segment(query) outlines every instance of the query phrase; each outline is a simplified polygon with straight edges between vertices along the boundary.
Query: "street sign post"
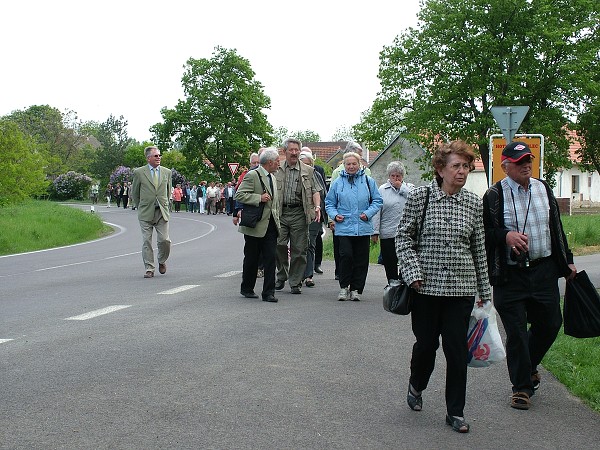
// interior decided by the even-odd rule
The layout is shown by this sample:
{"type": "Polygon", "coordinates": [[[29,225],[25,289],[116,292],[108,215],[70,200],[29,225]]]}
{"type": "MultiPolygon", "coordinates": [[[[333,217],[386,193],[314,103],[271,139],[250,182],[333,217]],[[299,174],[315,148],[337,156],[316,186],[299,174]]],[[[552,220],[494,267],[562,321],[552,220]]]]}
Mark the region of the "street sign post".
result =
{"type": "Polygon", "coordinates": [[[239,166],[239,163],[228,163],[228,166],[231,172],[232,176],[235,176],[235,174],[239,166]]]}
{"type": "MultiPolygon", "coordinates": [[[[501,157],[502,151],[506,145],[506,140],[501,134],[495,134],[490,136],[489,149],[489,163],[488,174],[489,186],[504,178],[505,174],[501,166],[501,157]]],[[[532,177],[538,178],[542,177],[543,173],[544,143],[544,136],[540,134],[520,134],[514,136],[515,140],[525,142],[529,147],[534,157],[532,168],[532,177]]]]}
{"type": "Polygon", "coordinates": [[[491,108],[491,110],[493,116],[500,128],[502,133],[506,140],[506,142],[512,142],[514,137],[527,113],[529,109],[529,106],[495,106],[491,108]]]}

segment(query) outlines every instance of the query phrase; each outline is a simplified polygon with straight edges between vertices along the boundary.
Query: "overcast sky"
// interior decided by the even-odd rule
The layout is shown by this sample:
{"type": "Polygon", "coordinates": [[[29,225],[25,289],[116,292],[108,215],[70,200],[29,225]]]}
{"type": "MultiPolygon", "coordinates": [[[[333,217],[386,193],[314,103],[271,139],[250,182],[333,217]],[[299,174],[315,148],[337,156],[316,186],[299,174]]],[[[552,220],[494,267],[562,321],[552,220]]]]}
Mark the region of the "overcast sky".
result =
{"type": "Polygon", "coordinates": [[[165,1],[113,0],[90,2],[75,0],[20,0],[3,2],[0,32],[0,116],[29,106],[47,104],[62,111],[69,109],[77,112],[80,120],[103,122],[111,114],[117,117],[123,115],[128,122],[128,135],[140,141],[150,139],[149,126],[161,121],[160,110],[164,106],[172,108],[183,95],[181,84],[183,66],[188,58],[211,58],[216,45],[232,49],[249,61],[272,104],[266,114],[273,127],[286,126],[290,131],[309,130],[317,132],[323,140],[329,140],[338,128],[351,126],[359,121],[361,112],[369,108],[379,89],[378,78],[379,52],[404,30],[417,24],[418,0],[352,2],[347,0],[268,1],[264,0],[165,1]]]}

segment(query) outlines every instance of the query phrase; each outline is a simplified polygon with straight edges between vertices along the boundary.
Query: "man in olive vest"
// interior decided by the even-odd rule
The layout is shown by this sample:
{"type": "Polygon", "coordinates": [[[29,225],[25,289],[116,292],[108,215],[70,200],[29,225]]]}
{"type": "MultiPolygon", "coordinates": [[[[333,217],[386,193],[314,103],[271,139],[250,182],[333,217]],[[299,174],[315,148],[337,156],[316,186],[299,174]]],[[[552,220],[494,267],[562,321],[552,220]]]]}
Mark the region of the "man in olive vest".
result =
{"type": "Polygon", "coordinates": [[[321,213],[319,187],[319,183],[315,176],[314,168],[303,163],[299,159],[302,143],[296,139],[289,138],[283,144],[286,160],[281,163],[276,173],[281,228],[277,243],[277,279],[275,287],[278,291],[282,289],[288,279],[292,294],[300,294],[306,266],[306,260],[308,244],[308,227],[311,222],[320,220],[321,213]],[[288,260],[288,244],[290,257],[288,260]]]}

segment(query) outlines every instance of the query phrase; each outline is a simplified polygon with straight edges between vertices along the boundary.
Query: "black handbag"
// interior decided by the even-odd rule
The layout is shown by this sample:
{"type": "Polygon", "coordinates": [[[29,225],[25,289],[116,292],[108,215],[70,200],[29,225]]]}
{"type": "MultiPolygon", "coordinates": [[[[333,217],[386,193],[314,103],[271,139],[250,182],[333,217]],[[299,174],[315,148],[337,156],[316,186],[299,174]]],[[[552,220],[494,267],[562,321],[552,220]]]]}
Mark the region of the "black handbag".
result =
{"type": "Polygon", "coordinates": [[[563,311],[564,319],[564,333],[577,338],[583,338],[596,337],[600,336],[600,296],[584,270],[577,273],[574,279],[566,282],[563,311]]]}
{"type": "MultiPolygon", "coordinates": [[[[411,312],[412,306],[413,295],[414,290],[401,280],[389,280],[389,284],[384,288],[383,301],[383,306],[386,311],[400,315],[407,315],[411,312]]],[[[426,215],[426,211],[429,201],[430,189],[428,186],[427,190],[427,194],[422,214],[417,240],[417,248],[419,246],[424,220],[426,215]]]]}
{"type": "MultiPolygon", "coordinates": [[[[262,218],[265,206],[265,202],[260,202],[258,206],[247,204],[243,204],[241,212],[240,225],[251,228],[255,228],[257,224],[262,218]]],[[[263,193],[267,192],[265,185],[262,180],[260,173],[258,175],[261,185],[263,189],[263,193]]]]}

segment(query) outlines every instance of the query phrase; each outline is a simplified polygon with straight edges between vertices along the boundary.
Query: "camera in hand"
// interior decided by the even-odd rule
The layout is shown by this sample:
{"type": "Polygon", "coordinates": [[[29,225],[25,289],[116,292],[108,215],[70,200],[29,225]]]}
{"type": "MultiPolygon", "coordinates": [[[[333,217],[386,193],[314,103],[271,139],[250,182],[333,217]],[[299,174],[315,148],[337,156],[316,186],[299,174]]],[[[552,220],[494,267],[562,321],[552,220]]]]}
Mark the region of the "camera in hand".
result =
{"type": "Polygon", "coordinates": [[[529,266],[530,260],[529,253],[528,251],[522,252],[521,251],[518,255],[514,250],[512,250],[510,256],[511,260],[517,263],[518,268],[528,268],[529,266]]]}

